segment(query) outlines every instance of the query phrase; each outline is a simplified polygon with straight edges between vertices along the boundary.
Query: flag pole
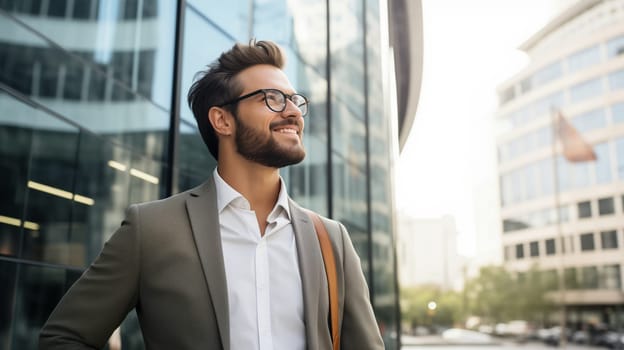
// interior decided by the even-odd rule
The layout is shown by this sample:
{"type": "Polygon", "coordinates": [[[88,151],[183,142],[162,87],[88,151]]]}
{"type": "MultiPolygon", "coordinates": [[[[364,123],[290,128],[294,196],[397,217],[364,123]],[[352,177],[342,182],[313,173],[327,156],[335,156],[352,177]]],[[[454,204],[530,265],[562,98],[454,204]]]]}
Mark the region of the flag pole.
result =
{"type": "Polygon", "coordinates": [[[564,257],[565,249],[565,243],[562,228],[562,224],[560,212],[559,168],[556,143],[557,145],[558,134],[557,130],[559,126],[558,120],[557,119],[559,111],[553,107],[551,107],[552,139],[552,157],[553,161],[554,177],[553,181],[554,185],[554,200],[556,224],[556,229],[558,240],[560,244],[560,264],[558,276],[558,291],[560,303],[560,326],[559,347],[566,347],[567,343],[566,332],[566,327],[567,313],[565,297],[566,291],[564,275],[565,271],[564,257]]]}

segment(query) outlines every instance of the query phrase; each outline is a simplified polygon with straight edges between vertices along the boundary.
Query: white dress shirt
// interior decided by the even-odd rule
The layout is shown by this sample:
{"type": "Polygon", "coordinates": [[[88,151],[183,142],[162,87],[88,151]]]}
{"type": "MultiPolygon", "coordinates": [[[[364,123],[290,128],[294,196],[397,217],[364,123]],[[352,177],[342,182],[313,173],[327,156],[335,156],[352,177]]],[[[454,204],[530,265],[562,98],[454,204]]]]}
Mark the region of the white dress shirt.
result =
{"type": "Polygon", "coordinates": [[[222,244],[227,284],[229,314],[230,342],[232,350],[302,350],[306,347],[302,288],[294,232],[292,227],[287,194],[283,179],[278,199],[267,219],[267,224],[264,236],[261,235],[255,213],[246,199],[223,180],[215,168],[214,177],[216,186],[222,244]]]}

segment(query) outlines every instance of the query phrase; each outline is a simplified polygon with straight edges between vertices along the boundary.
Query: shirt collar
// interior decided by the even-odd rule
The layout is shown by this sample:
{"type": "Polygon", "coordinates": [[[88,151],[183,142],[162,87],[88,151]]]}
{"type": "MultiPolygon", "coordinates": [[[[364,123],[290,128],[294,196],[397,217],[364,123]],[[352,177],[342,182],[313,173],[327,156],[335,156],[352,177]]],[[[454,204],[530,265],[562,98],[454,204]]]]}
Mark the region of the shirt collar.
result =
{"type": "MultiPolygon", "coordinates": [[[[243,209],[250,210],[250,205],[247,199],[241,194],[229,185],[218,173],[217,168],[215,168],[213,175],[217,191],[217,207],[220,214],[227,206],[231,204],[235,207],[243,209]]],[[[290,214],[287,190],[283,179],[280,175],[280,190],[277,201],[273,209],[266,220],[270,222],[275,220],[280,214],[282,210],[283,210],[290,221],[290,214]]]]}

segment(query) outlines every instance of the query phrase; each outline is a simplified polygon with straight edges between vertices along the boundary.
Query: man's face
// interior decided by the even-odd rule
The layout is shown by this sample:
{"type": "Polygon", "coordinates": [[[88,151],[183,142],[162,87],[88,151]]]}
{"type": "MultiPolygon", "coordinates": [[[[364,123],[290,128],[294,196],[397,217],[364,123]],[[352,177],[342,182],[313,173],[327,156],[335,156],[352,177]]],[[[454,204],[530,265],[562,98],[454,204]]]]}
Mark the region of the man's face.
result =
{"type": "MultiPolygon", "coordinates": [[[[281,112],[275,112],[269,109],[265,102],[263,92],[239,101],[237,108],[236,120],[235,143],[239,154],[248,160],[270,167],[279,168],[301,162],[305,156],[305,151],[302,141],[304,122],[300,110],[287,98],[285,110],[281,112]]],[[[276,67],[268,65],[257,65],[246,69],[238,74],[237,78],[243,89],[241,96],[260,89],[277,89],[289,95],[295,92],[283,71],[276,67]]]]}

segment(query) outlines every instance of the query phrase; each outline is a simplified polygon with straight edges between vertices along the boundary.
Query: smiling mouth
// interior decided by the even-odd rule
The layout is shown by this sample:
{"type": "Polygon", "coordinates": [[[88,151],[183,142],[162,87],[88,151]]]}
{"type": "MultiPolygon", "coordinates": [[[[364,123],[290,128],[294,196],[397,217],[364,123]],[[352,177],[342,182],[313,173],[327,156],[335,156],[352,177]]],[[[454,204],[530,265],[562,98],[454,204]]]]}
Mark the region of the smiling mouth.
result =
{"type": "Polygon", "coordinates": [[[274,131],[279,133],[286,134],[293,134],[298,135],[299,132],[295,129],[289,128],[281,128],[277,129],[274,129],[274,131]]]}

